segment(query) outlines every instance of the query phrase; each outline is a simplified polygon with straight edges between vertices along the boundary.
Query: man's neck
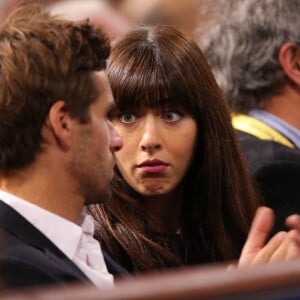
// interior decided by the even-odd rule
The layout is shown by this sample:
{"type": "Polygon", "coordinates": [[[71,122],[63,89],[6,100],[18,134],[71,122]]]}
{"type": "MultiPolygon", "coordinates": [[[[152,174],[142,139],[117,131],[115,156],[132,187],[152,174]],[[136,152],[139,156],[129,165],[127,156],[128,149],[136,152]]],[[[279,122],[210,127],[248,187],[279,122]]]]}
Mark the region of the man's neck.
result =
{"type": "Polygon", "coordinates": [[[300,92],[291,86],[287,85],[280,94],[272,97],[266,104],[264,108],[266,111],[274,115],[300,131],[300,92]]]}
{"type": "Polygon", "coordinates": [[[80,198],[67,189],[68,184],[63,175],[59,176],[50,172],[40,170],[37,172],[36,168],[33,172],[32,168],[28,168],[25,170],[19,171],[9,176],[5,176],[0,179],[0,189],[16,196],[41,207],[70,221],[76,222],[83,208],[84,202],[82,199],[75,199],[80,198]]]}

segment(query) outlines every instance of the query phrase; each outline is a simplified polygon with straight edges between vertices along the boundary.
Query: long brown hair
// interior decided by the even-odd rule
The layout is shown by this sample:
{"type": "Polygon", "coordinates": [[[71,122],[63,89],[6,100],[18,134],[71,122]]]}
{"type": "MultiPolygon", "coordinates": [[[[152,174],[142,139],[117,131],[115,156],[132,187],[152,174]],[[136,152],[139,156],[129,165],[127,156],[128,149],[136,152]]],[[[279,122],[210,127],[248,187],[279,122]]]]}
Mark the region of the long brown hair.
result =
{"type": "MultiPolygon", "coordinates": [[[[185,178],[185,192],[183,214],[184,235],[193,239],[198,239],[207,258],[207,262],[233,259],[238,257],[256,209],[259,202],[244,164],[230,118],[229,109],[204,57],[199,48],[193,41],[189,41],[177,30],[168,26],[147,26],[131,31],[119,39],[112,49],[108,71],[116,104],[116,110],[144,107],[154,108],[163,106],[167,103],[178,106],[193,117],[197,123],[198,131],[196,152],[191,168],[185,178]]],[[[109,202],[90,208],[98,224],[97,236],[108,250],[122,263],[125,259],[130,259],[135,272],[179,265],[183,262],[173,256],[163,243],[155,242],[148,233],[153,218],[146,212],[139,195],[128,186],[117,169],[112,184],[113,196],[109,202]]]]}

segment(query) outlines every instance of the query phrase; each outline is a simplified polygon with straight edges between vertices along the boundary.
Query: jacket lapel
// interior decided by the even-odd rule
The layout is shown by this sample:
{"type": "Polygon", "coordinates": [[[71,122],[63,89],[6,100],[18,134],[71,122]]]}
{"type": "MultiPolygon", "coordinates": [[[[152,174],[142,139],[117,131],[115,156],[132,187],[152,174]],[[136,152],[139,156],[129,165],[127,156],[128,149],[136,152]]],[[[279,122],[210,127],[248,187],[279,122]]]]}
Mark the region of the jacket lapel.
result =
{"type": "Polygon", "coordinates": [[[76,275],[80,279],[83,281],[89,281],[82,271],[61,251],[42,233],[30,223],[22,216],[12,208],[0,200],[0,227],[11,234],[15,236],[20,240],[27,244],[44,252],[45,256],[49,259],[53,261],[58,265],[61,266],[63,265],[65,269],[76,275]]]}

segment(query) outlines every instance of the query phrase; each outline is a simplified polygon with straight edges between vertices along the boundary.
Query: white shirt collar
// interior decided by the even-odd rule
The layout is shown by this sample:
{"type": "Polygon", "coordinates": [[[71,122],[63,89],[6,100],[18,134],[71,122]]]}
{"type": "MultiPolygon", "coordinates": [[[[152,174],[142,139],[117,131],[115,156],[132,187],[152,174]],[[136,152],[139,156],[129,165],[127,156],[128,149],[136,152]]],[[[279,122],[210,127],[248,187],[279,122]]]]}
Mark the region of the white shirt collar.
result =
{"type": "Polygon", "coordinates": [[[72,222],[46,210],[34,204],[29,202],[9,193],[0,190],[0,199],[15,210],[40,231],[58,248],[71,260],[73,260],[74,256],[80,240],[82,234],[82,230],[80,226],[72,222]]]}
{"type": "Polygon", "coordinates": [[[296,128],[287,123],[281,119],[270,113],[264,110],[260,109],[251,109],[248,113],[248,114],[257,119],[265,123],[270,126],[277,131],[282,134],[288,139],[299,149],[300,149],[300,131],[296,128]]]}

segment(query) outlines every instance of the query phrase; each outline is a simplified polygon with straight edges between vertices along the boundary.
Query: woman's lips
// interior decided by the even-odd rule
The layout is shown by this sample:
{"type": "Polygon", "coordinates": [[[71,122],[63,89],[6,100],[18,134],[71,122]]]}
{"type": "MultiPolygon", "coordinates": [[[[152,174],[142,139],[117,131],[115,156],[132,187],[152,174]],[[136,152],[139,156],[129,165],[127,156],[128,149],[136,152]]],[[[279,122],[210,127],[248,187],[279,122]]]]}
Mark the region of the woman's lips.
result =
{"type": "Polygon", "coordinates": [[[160,173],[164,171],[164,170],[170,165],[158,159],[154,159],[152,160],[148,160],[144,161],[140,164],[137,167],[141,169],[143,172],[148,173],[160,173]]]}
{"type": "Polygon", "coordinates": [[[153,166],[147,166],[139,167],[144,171],[142,172],[149,173],[159,173],[164,171],[167,167],[166,165],[157,165],[153,166]]]}

